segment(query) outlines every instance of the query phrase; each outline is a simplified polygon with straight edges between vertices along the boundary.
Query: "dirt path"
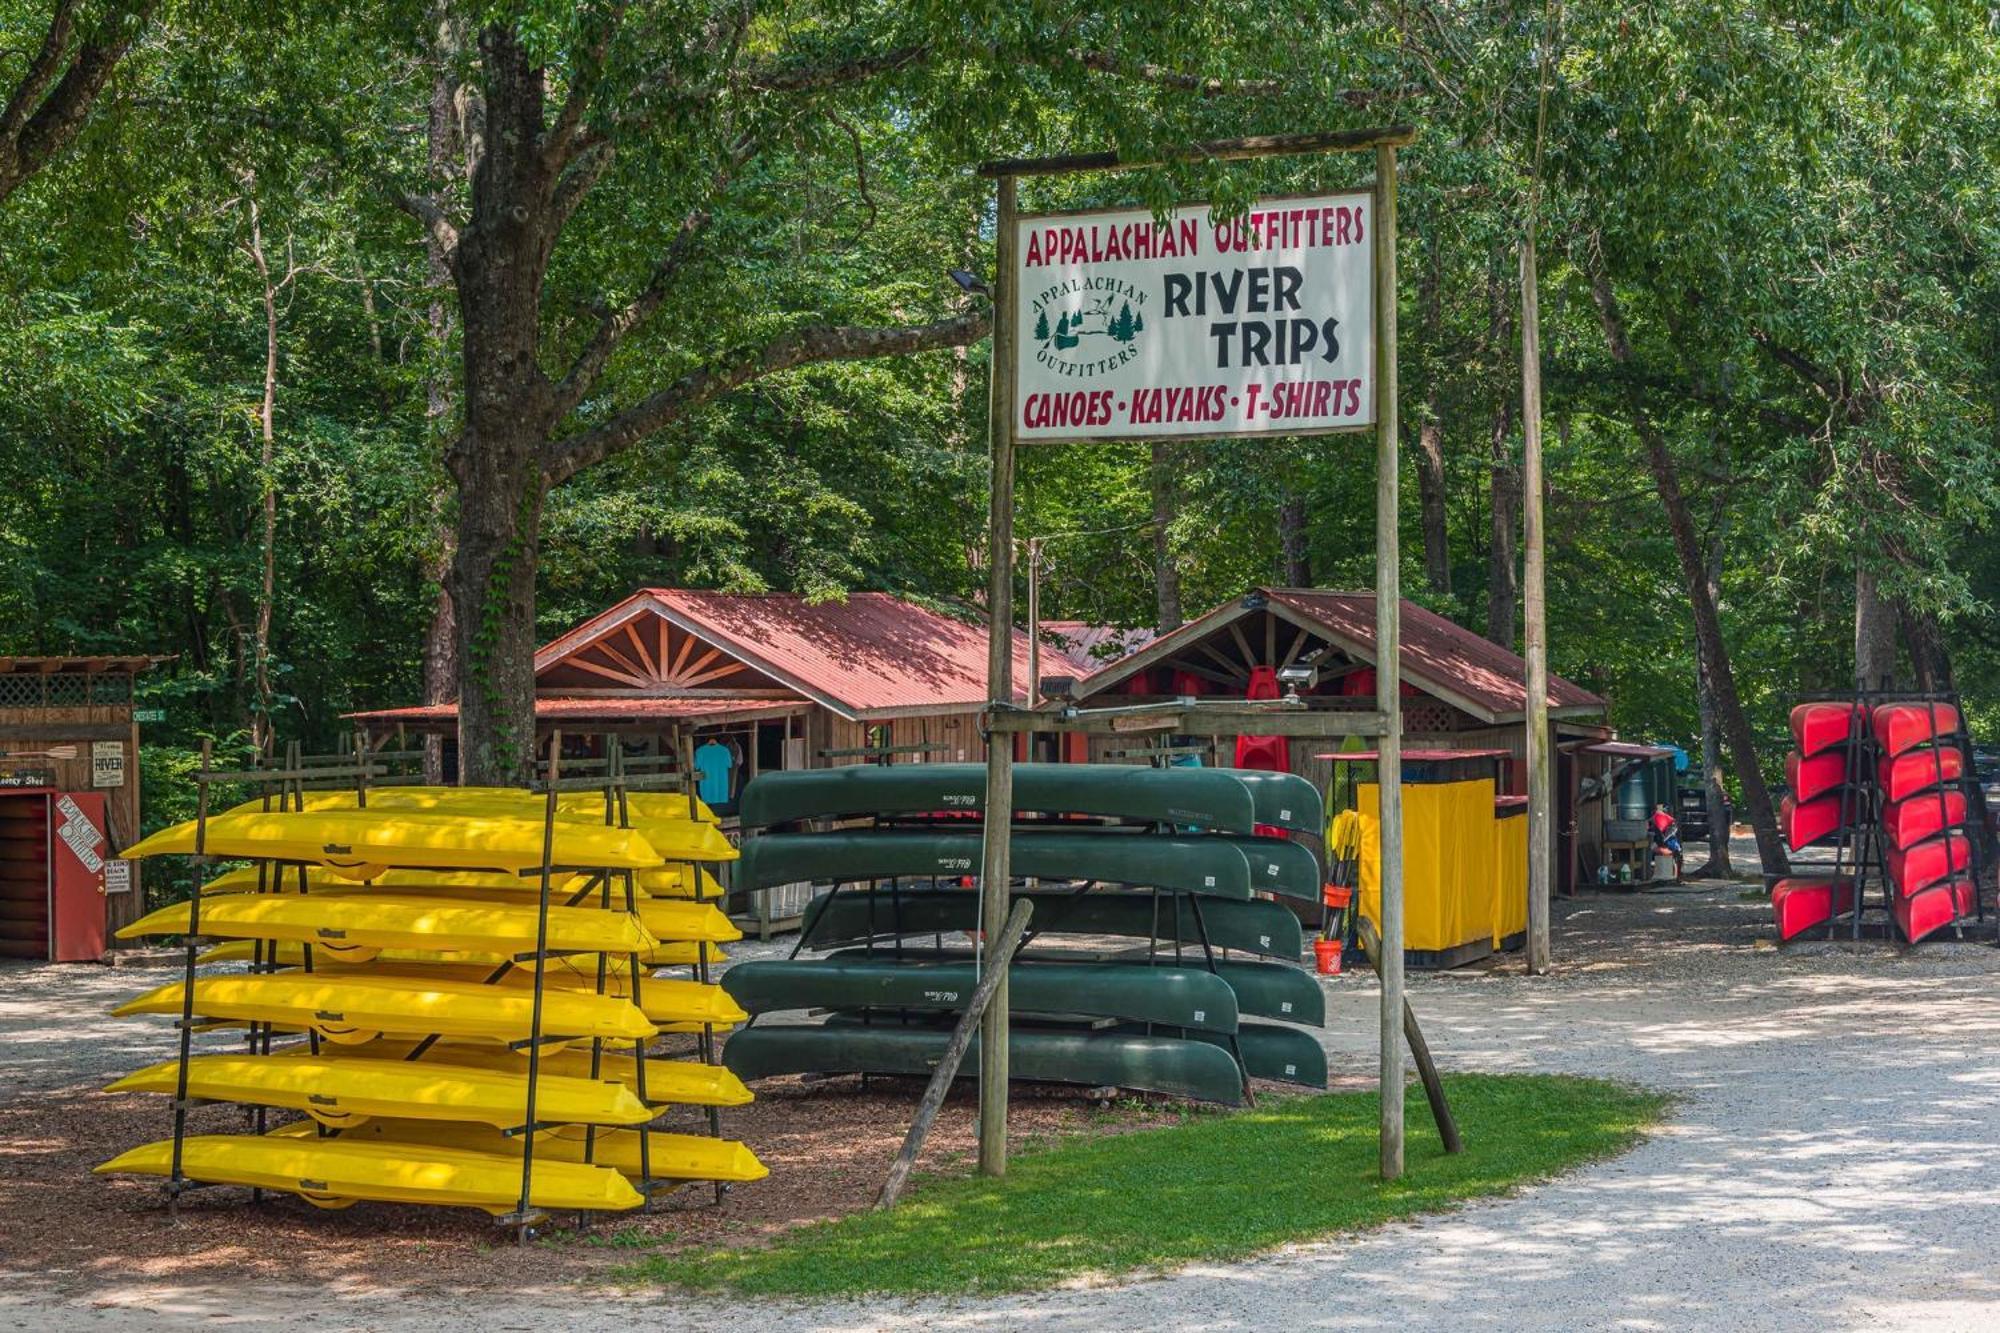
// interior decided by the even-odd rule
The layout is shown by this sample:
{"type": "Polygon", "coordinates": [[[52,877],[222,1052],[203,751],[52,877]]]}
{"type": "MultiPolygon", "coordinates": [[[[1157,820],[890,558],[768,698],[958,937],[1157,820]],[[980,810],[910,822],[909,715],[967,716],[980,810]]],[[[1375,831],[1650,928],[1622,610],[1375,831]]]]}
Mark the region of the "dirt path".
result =
{"type": "MultiPolygon", "coordinates": [[[[1558,975],[1532,982],[1505,969],[1414,978],[1413,995],[1438,1053],[1452,1068],[1565,1071],[1625,1077],[1678,1092],[1682,1100],[1661,1135],[1632,1154],[1516,1198],[1344,1241],[1138,1283],[994,1301],[795,1308],[704,1308],[564,1286],[560,1273],[534,1278],[497,1248],[464,1291],[383,1291],[361,1263],[330,1285],[227,1285],[166,1272],[10,1275],[0,1285],[0,1328],[312,1327],[423,1332],[451,1328],[898,1329],[1384,1327],[1711,1329],[1977,1328],[2000,1322],[2000,1282],[1986,1274],[2000,1170],[2000,953],[1979,945],[1768,948],[1767,908],[1724,887],[1607,895],[1558,904],[1558,975]]],[[[1363,1071],[1372,1063],[1374,991],[1354,977],[1333,985],[1328,1042],[1338,1068],[1363,1071]]]]}

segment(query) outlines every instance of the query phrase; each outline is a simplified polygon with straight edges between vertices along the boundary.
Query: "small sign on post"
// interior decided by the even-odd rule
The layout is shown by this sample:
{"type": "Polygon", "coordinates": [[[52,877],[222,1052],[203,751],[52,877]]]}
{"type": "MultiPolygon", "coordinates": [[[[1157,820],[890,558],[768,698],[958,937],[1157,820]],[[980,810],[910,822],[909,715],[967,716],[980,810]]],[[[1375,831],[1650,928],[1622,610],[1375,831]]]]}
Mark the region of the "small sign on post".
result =
{"type": "Polygon", "coordinates": [[[134,708],[131,715],[133,723],[163,723],[166,719],[166,710],[162,708],[134,708]]]}
{"type": "Polygon", "coordinates": [[[125,747],[122,741],[93,741],[91,750],[92,766],[92,787],[97,788],[120,787],[125,784],[125,747]]]}

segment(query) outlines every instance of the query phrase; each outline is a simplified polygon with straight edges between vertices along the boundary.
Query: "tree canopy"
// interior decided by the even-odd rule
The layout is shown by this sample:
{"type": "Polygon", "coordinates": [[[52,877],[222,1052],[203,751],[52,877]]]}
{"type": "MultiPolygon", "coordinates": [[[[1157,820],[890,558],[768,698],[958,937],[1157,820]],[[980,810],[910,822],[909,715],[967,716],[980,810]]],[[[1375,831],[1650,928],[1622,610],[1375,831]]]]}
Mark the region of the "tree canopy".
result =
{"type": "MultiPolygon", "coordinates": [[[[1991,717],[2000,361],[2000,136],[1994,136],[2000,35],[1985,7],[1821,0],[1677,3],[1202,4],[1162,23],[1159,5],[1012,0],[824,5],[805,0],[310,6],[281,16],[217,1],[0,0],[0,458],[0,650],[177,652],[151,689],[170,706],[172,740],[270,727],[325,740],[343,709],[458,695],[475,773],[517,772],[531,646],[643,583],[794,589],[819,598],[871,586],[973,606],[981,584],[987,310],[946,275],[992,268],[991,195],[969,169],[987,157],[1114,148],[1134,154],[1214,136],[1413,123],[1401,204],[1406,591],[1503,642],[1516,637],[1519,488],[1518,245],[1538,186],[1553,669],[1609,696],[1626,732],[1692,742],[1700,732],[1701,670],[1728,667],[1752,767],[1773,768],[1788,696],[1854,678],[1856,612],[1890,618],[1910,676],[1949,671],[1991,717]],[[1723,661],[1696,642],[1706,613],[1723,661]]],[[[1020,463],[1021,534],[1047,537],[1046,615],[1135,625],[1204,608],[1260,580],[1365,586],[1371,576],[1372,451],[1339,436],[1268,443],[1028,448],[1020,463]]],[[[1359,184],[1366,163],[1330,157],[1023,182],[1025,210],[1217,200],[1359,184]]]]}

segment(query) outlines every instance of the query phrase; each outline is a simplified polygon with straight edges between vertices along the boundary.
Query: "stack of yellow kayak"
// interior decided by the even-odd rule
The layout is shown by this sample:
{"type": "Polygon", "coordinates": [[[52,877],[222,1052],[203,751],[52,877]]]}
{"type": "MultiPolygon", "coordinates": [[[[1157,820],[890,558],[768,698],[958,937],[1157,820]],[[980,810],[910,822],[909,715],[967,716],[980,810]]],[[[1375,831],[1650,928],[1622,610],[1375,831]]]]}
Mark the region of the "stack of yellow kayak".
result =
{"type": "MultiPolygon", "coordinates": [[[[626,797],[627,828],[606,823],[604,797],[588,792],[560,795],[551,838],[544,796],[500,789],[390,787],[366,793],[306,793],[302,809],[268,811],[256,803],[152,835],[127,856],[191,853],[257,862],[204,885],[199,901],[161,908],[121,931],[121,938],[196,932],[219,941],[191,960],[251,967],[187,976],[120,1005],[115,1014],[193,1015],[199,1025],[248,1027],[250,1052],[170,1059],[121,1079],[110,1090],[151,1092],[282,1110],[306,1117],[261,1134],[185,1136],[181,1178],[286,1191],[331,1208],[362,1200],[467,1205],[510,1217],[523,1205],[522,1144],[533,1153],[528,1209],[631,1209],[662,1182],[758,1180],[767,1171],[742,1143],[646,1128],[671,1104],[718,1108],[749,1102],[749,1090],[721,1066],[647,1053],[660,1032],[699,1032],[707,1056],[714,1032],[747,1016],[706,973],[739,933],[714,902],[721,890],[699,864],[737,855],[699,801],[645,792],[626,797]],[[652,968],[684,966],[693,976],[653,976],[652,968]]],[[[102,1172],[172,1175],[173,1139],[135,1149],[98,1168],[102,1172]]]]}

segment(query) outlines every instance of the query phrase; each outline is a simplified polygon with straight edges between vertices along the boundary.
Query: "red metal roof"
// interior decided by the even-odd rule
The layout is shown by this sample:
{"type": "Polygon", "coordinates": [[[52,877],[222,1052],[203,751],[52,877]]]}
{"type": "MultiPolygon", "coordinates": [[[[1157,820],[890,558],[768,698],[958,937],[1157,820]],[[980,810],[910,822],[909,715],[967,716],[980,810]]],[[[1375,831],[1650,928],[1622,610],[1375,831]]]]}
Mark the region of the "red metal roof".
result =
{"type": "MultiPolygon", "coordinates": [[[[1405,599],[1402,604],[1402,644],[1400,674],[1404,682],[1495,721],[1518,719],[1525,711],[1525,661],[1519,656],[1405,599]]],[[[1135,671],[1205,639],[1237,619],[1266,606],[1322,635],[1357,660],[1375,661],[1375,593],[1259,587],[1248,596],[1231,601],[1091,675],[1080,692],[1086,696],[1099,693],[1135,671]]],[[[1607,710],[1606,700],[1551,673],[1550,709],[1593,713],[1607,710]]]]}
{"type": "MultiPolygon", "coordinates": [[[[1469,698],[1496,716],[1526,711],[1525,662],[1520,656],[1439,615],[1406,600],[1402,604],[1402,671],[1415,684],[1432,683],[1469,698]]],[[[1364,646],[1372,658],[1375,639],[1376,594],[1369,592],[1337,592],[1313,589],[1264,588],[1269,600],[1327,628],[1334,636],[1364,646]]],[[[1552,708],[1606,708],[1606,700],[1551,673],[1548,705],[1552,708]]]]}
{"type": "Polygon", "coordinates": [[[1082,621],[1046,620],[1041,623],[1046,643],[1056,648],[1076,668],[1088,674],[1144,646],[1158,636],[1155,630],[1143,628],[1124,629],[1082,621]]]}
{"type": "MultiPolygon", "coordinates": [[[[547,697],[536,699],[535,710],[537,721],[647,719],[678,720],[779,714],[799,709],[802,702],[761,698],[661,698],[608,696],[591,698],[547,697]]],[[[349,713],[345,717],[361,721],[393,724],[449,721],[457,719],[457,703],[449,702],[349,713]]]]}
{"type": "MultiPolygon", "coordinates": [[[[988,641],[986,625],[957,619],[888,593],[857,592],[840,601],[810,603],[798,595],[781,593],[739,594],[677,589],[647,589],[634,596],[649,599],[660,614],[802,694],[856,719],[974,709],[986,702],[988,641]]],[[[1023,700],[1027,670],[1027,636],[1018,629],[1013,636],[1014,698],[1023,700]]],[[[591,628],[586,624],[564,639],[578,640],[591,628]]]]}

